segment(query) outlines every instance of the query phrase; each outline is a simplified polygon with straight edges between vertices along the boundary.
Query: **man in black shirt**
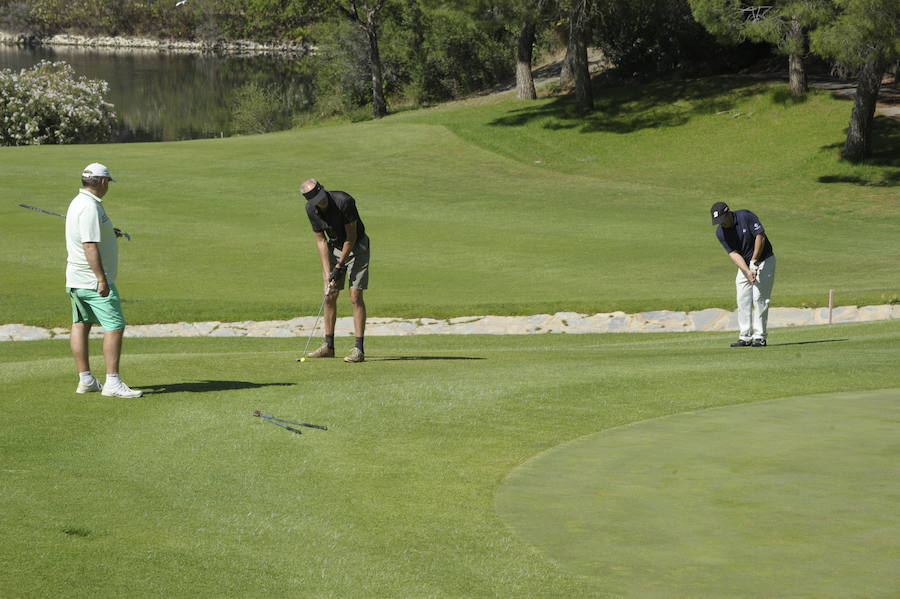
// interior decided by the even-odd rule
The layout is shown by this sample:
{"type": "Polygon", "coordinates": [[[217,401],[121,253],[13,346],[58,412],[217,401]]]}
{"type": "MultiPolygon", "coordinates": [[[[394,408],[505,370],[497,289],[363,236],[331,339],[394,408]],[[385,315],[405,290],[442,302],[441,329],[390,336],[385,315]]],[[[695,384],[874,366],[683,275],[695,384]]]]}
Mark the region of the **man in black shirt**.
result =
{"type": "Polygon", "coordinates": [[[737,210],[732,212],[725,202],[716,202],[711,208],[712,224],[717,225],[716,236],[738,270],[735,282],[736,286],[740,334],[737,342],[733,343],[731,347],[765,347],[767,343],[767,320],[769,304],[775,276],[776,261],[772,246],[758,217],[750,210],[737,210]]]}
{"type": "Polygon", "coordinates": [[[337,311],[336,307],[339,291],[343,289],[348,272],[350,280],[350,291],[356,340],[355,346],[345,358],[345,362],[356,363],[364,361],[364,338],[366,318],[366,308],[363,298],[363,291],[368,287],[368,271],[370,252],[370,242],[352,196],[342,191],[327,191],[316,179],[308,179],[301,184],[301,191],[306,199],[306,211],[316,239],[316,245],[322,266],[324,285],[324,313],[325,343],[306,357],[335,357],[334,336],[337,311]]]}

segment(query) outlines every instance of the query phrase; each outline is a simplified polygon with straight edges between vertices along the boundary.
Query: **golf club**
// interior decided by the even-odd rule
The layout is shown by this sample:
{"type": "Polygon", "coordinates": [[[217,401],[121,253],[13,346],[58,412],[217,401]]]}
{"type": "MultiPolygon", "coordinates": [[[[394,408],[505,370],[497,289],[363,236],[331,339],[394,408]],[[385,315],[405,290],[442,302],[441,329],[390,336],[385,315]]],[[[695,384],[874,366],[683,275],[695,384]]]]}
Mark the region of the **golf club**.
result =
{"type": "Polygon", "coordinates": [[[327,299],[331,290],[331,283],[329,283],[329,291],[325,293],[314,323],[314,326],[307,341],[303,354],[300,358],[295,359],[295,361],[300,362],[304,362],[308,351],[308,348],[312,338],[314,335],[317,328],[318,322],[327,299]]]}
{"type": "Polygon", "coordinates": [[[280,418],[268,413],[263,413],[258,410],[253,413],[253,415],[260,418],[272,421],[277,421],[290,424],[323,430],[328,430],[326,426],[307,423],[280,418]]]}
{"type": "MultiPolygon", "coordinates": [[[[25,208],[43,213],[60,217],[64,219],[67,217],[62,214],[33,206],[23,203],[19,203],[18,206],[25,208]]],[[[117,236],[123,236],[129,241],[131,240],[131,236],[127,233],[117,228],[113,228],[117,236]]]]}
{"type": "Polygon", "coordinates": [[[299,435],[303,433],[300,430],[274,420],[272,419],[264,418],[262,419],[299,435]]]}

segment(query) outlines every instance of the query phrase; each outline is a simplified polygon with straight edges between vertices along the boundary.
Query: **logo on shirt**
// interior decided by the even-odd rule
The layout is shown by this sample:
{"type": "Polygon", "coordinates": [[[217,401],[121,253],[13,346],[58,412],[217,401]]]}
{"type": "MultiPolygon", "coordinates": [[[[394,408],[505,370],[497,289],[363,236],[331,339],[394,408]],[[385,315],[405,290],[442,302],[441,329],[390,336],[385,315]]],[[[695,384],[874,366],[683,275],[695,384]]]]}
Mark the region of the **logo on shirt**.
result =
{"type": "Polygon", "coordinates": [[[758,229],[760,228],[760,224],[758,223],[754,223],[753,226],[754,229],[758,229]]]}

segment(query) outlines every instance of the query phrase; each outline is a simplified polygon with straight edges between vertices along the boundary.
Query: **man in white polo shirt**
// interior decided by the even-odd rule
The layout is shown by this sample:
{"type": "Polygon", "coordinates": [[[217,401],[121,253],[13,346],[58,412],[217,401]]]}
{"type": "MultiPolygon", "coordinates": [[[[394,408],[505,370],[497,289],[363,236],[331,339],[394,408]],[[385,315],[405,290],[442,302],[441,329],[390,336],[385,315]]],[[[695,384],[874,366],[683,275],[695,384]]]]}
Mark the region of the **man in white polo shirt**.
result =
{"type": "Polygon", "coordinates": [[[112,178],[107,167],[98,163],[91,163],[82,172],[82,188],[70,204],[66,217],[66,237],[67,253],[66,286],[71,302],[73,323],[69,343],[80,375],[76,393],[100,392],[105,396],[131,398],[142,397],[142,391],[130,389],[119,377],[119,365],[125,322],[115,281],[118,267],[117,236],[122,235],[114,227],[104,208],[102,199],[107,192],[112,178]],[[90,372],[88,344],[90,329],[95,322],[104,328],[103,351],[106,367],[106,381],[102,386],[90,372]]]}

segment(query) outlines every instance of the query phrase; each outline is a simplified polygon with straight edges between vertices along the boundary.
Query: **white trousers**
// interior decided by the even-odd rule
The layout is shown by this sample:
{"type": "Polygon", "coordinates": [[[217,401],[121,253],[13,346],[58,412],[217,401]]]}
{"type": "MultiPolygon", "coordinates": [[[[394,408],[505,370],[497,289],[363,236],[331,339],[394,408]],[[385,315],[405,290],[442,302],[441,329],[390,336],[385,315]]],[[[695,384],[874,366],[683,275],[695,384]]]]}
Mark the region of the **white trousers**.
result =
{"type": "Polygon", "coordinates": [[[750,341],[754,339],[766,339],[767,333],[767,322],[770,299],[775,280],[776,260],[774,255],[759,264],[759,269],[756,283],[751,285],[742,271],[738,269],[735,281],[738,312],[739,338],[745,341],[750,341]]]}

